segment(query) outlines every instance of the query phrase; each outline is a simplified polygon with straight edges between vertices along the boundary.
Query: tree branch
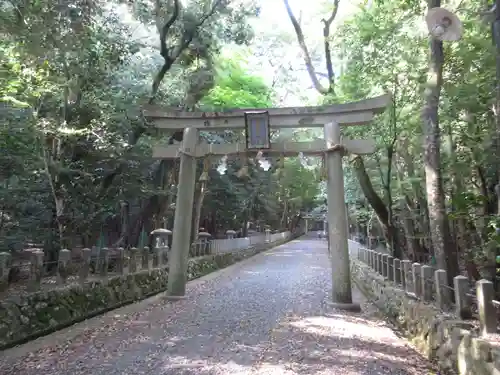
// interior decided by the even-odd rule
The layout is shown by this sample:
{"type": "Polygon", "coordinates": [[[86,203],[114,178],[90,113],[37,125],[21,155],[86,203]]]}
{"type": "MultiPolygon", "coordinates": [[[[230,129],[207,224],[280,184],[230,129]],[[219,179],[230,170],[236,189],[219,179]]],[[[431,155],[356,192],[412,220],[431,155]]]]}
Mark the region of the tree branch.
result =
{"type": "Polygon", "coordinates": [[[333,94],[334,92],[334,88],[335,78],[333,69],[333,65],[331,57],[330,36],[330,28],[332,23],[336,17],[338,12],[339,0],[334,0],[334,4],[332,12],[328,19],[323,19],[322,21],[324,25],[323,29],[324,45],[324,49],[329,82],[328,93],[333,94]]]}
{"type": "Polygon", "coordinates": [[[179,4],[179,0],[174,0],[174,7],[172,15],[167,22],[165,22],[160,28],[161,4],[161,0],[156,0],[155,4],[155,8],[157,20],[157,28],[159,33],[160,39],[160,54],[165,60],[169,59],[169,55],[168,50],[166,43],[167,35],[170,29],[178,18],[180,8],[179,4]]]}
{"type": "Polygon", "coordinates": [[[292,24],[294,28],[299,45],[302,51],[307,70],[309,75],[316,90],[320,93],[324,95],[330,92],[329,88],[322,86],[317,77],[315,71],[305,40],[301,27],[299,23],[293,13],[288,0],[283,0],[289,17],[292,24]]]}

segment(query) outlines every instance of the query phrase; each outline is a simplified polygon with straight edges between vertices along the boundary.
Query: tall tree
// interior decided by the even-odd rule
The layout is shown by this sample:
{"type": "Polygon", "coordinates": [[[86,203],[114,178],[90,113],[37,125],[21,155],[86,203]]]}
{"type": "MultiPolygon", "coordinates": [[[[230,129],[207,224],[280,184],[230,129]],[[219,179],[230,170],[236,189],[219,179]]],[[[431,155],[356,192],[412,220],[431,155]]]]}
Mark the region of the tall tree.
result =
{"type": "MultiPolygon", "coordinates": [[[[443,71],[444,59],[443,42],[431,36],[430,41],[429,67],[427,85],[425,91],[425,101],[422,113],[424,160],[427,198],[432,244],[438,267],[447,271],[449,284],[453,285],[453,278],[459,273],[457,252],[451,234],[446,208],[442,174],[440,126],[439,121],[439,111],[440,95],[443,82],[443,71]]],[[[441,0],[428,0],[428,10],[441,6],[441,0]]]]}

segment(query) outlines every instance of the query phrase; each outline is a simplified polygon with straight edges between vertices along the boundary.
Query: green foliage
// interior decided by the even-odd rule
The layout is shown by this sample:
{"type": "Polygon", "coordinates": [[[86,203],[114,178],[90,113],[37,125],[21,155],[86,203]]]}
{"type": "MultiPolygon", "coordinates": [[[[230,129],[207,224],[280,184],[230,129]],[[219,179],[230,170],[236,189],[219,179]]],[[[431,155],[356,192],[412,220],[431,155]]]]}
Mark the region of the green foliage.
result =
{"type": "Polygon", "coordinates": [[[265,83],[262,78],[247,73],[241,61],[232,58],[230,59],[221,59],[216,68],[217,75],[215,81],[216,85],[204,98],[201,102],[202,108],[209,110],[225,110],[239,108],[262,108],[271,107],[273,103],[272,98],[272,94],[269,88],[265,83]]]}
{"type": "MultiPolygon", "coordinates": [[[[49,257],[59,247],[135,245],[145,241],[144,236],[164,219],[172,226],[173,211],[169,207],[175,200],[178,165],[151,160],[152,147],[159,139],[159,135],[142,116],[141,106],[153,97],[157,105],[169,107],[199,106],[209,110],[222,110],[230,108],[273,106],[273,93],[260,78],[248,74],[242,61],[232,58],[221,58],[219,52],[225,44],[248,44],[254,32],[247,20],[259,12],[253,2],[215,1],[216,7],[210,9],[208,1],[193,1],[181,6],[179,15],[165,37],[168,59],[157,50],[159,35],[151,34],[150,26],[164,26],[174,12],[165,1],[157,10],[145,1],[122,4],[111,2],[84,3],[69,0],[64,5],[43,1],[23,1],[0,7],[0,59],[0,149],[0,251],[20,249],[31,245],[44,247],[49,257]],[[170,64],[154,89],[152,77],[159,78],[160,68],[167,60],[170,64]]],[[[202,221],[216,215],[220,224],[233,228],[241,227],[244,222],[258,218],[263,222],[275,220],[278,226],[284,206],[275,193],[277,187],[271,171],[251,166],[252,180],[242,181],[233,176],[238,162],[232,161],[228,175],[211,171],[210,191],[204,204],[202,221]]],[[[225,142],[240,137],[234,131],[223,134],[204,134],[210,141],[225,142]]],[[[213,223],[212,231],[218,229],[218,223],[213,223]]]]}

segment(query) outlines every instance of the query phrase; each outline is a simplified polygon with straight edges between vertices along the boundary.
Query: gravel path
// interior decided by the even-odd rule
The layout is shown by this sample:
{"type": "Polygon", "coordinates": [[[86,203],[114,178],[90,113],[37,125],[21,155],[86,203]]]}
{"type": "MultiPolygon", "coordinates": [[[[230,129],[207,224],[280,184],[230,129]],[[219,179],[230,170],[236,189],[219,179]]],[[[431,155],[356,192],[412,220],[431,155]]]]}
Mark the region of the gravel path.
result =
{"type": "Polygon", "coordinates": [[[423,375],[432,374],[432,367],[399,338],[377,316],[376,309],[365,301],[358,291],[354,291],[355,300],[363,303],[363,314],[345,313],[335,311],[325,305],[330,288],[329,261],[326,251],[326,241],[306,240],[294,241],[188,284],[188,299],[172,303],[159,296],[122,308],[21,346],[0,353],[0,375],[110,375],[143,374],[166,375],[266,374],[281,375],[307,374],[358,375],[378,374],[423,375]]]}

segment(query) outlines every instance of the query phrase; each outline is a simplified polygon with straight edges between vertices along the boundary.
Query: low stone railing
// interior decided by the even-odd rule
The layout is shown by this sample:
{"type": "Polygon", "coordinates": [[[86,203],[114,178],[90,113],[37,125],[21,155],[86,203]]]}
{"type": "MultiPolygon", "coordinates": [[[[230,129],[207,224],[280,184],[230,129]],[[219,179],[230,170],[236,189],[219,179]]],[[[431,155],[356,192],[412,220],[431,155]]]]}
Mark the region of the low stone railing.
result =
{"type": "MultiPolygon", "coordinates": [[[[81,264],[67,257],[68,251],[61,251],[62,257],[57,263],[57,276],[45,278],[40,282],[40,263],[42,259],[38,254],[30,275],[37,275],[35,279],[29,281],[30,288],[16,293],[11,288],[0,295],[0,350],[29,340],[102,313],[165,291],[168,283],[168,267],[164,255],[168,247],[150,252],[148,248],[137,250],[133,249],[129,252],[118,249],[118,257],[113,257],[114,251],[107,249],[103,251],[95,258],[96,262],[90,261],[98,270],[97,275],[89,275],[89,266],[83,271],[77,267],[81,264]],[[110,272],[108,266],[117,260],[116,272],[110,272]],[[76,267],[77,276],[68,276],[71,266],[76,267]]],[[[298,235],[284,233],[275,241],[262,243],[258,246],[239,248],[224,252],[190,258],[188,262],[187,279],[192,280],[250,257],[260,252],[284,243],[298,235]]],[[[85,254],[85,265],[89,264],[88,258],[85,254]]],[[[90,253],[85,249],[84,254],[90,253]]],[[[236,239],[235,244],[241,239],[236,239]]]]}
{"type": "MultiPolygon", "coordinates": [[[[23,285],[28,292],[38,291],[42,286],[47,269],[55,267],[55,279],[50,279],[50,284],[62,285],[76,281],[83,283],[87,282],[92,275],[103,277],[118,274],[134,273],[138,271],[161,267],[167,264],[169,247],[165,246],[151,249],[147,246],[141,249],[133,248],[128,249],[120,248],[111,249],[107,248],[88,248],[72,251],[68,249],[59,250],[58,260],[53,262],[44,262],[44,251],[35,251],[30,253],[28,279],[23,285]]],[[[9,288],[8,277],[12,266],[10,253],[0,253],[0,291],[9,288]]]]}
{"type": "Polygon", "coordinates": [[[245,249],[249,248],[253,246],[260,245],[268,243],[273,243],[281,240],[285,240],[291,237],[291,232],[283,232],[272,234],[270,233],[260,234],[248,237],[228,239],[218,239],[209,241],[210,247],[210,254],[218,254],[230,251],[237,250],[245,249]]]}
{"type": "Polygon", "coordinates": [[[387,317],[399,326],[422,353],[431,359],[436,360],[442,369],[455,371],[462,375],[491,375],[500,373],[500,349],[498,345],[497,313],[496,308],[500,303],[494,300],[493,283],[484,279],[475,283],[476,292],[472,294],[468,278],[456,275],[453,280],[453,287],[449,287],[446,271],[406,260],[401,260],[386,254],[364,248],[357,244],[352,243],[351,270],[353,281],[385,312],[387,317]]]}

